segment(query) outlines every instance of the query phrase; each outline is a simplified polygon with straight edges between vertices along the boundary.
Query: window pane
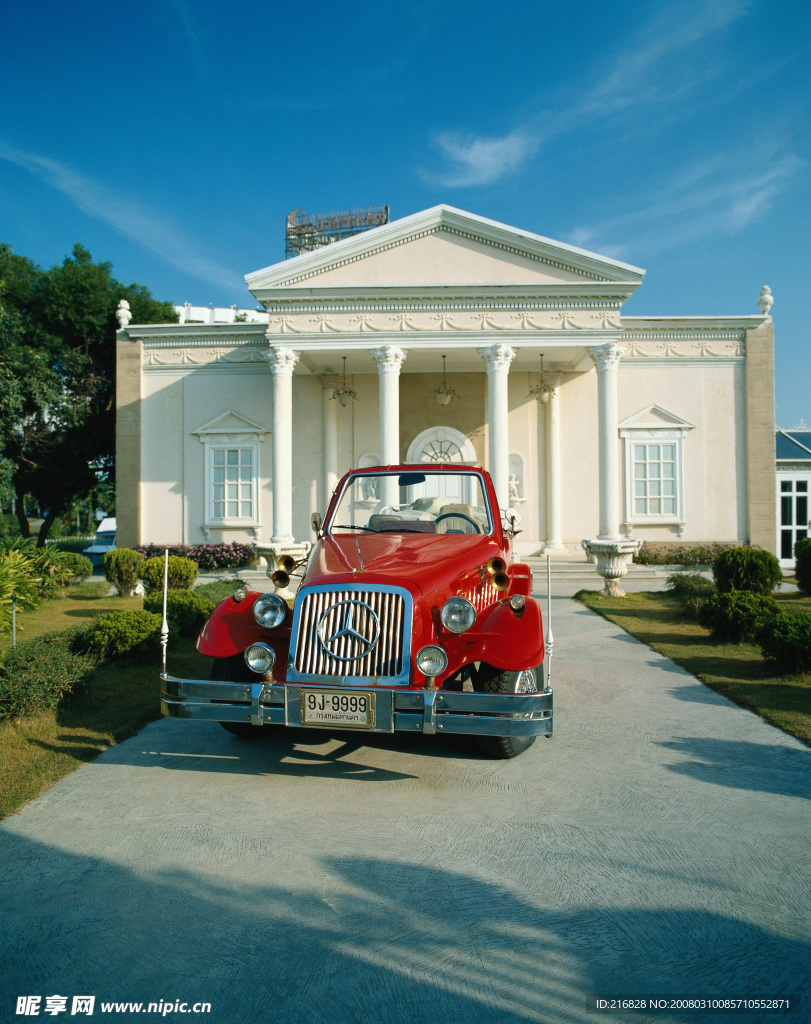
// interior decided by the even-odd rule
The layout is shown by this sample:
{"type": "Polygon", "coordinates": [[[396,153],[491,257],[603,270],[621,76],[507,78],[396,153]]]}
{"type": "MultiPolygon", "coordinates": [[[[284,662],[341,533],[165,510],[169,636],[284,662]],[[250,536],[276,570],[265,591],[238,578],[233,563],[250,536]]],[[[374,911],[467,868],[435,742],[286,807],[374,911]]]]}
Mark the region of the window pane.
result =
{"type": "Polygon", "coordinates": [[[227,504],[227,513],[228,517],[238,517],[238,501],[228,501],[227,504]]]}
{"type": "Polygon", "coordinates": [[[808,520],[808,498],[805,496],[796,496],[796,517],[795,521],[797,525],[804,525],[808,520]]]}
{"type": "Polygon", "coordinates": [[[652,479],[659,479],[660,475],[660,467],[658,463],[652,463],[649,467],[649,474],[652,479]]]}
{"type": "Polygon", "coordinates": [[[225,469],[222,467],[215,467],[213,471],[213,480],[215,484],[224,482],[225,478],[225,469]]]}
{"type": "Polygon", "coordinates": [[[664,498],[663,501],[663,509],[664,513],[669,514],[675,514],[675,499],[671,498],[664,498]]]}
{"type": "Polygon", "coordinates": [[[781,525],[787,526],[789,525],[793,525],[793,498],[789,496],[781,498],[781,525]]]}
{"type": "Polygon", "coordinates": [[[217,518],[224,518],[224,502],[220,501],[216,501],[213,503],[214,515],[217,518]]]}
{"type": "Polygon", "coordinates": [[[646,486],[644,481],[637,481],[634,486],[634,492],[635,496],[640,496],[644,497],[646,494],[646,486]]]}
{"type": "Polygon", "coordinates": [[[646,510],[646,503],[644,499],[642,500],[636,499],[634,505],[635,503],[635,514],[645,514],[646,510]]]}
{"type": "Polygon", "coordinates": [[[790,559],[793,557],[792,548],[792,531],[788,530],[781,531],[781,559],[790,559]]]}
{"type": "Polygon", "coordinates": [[[664,463],[662,466],[662,477],[664,478],[671,479],[675,478],[675,463],[664,463]]]}
{"type": "Polygon", "coordinates": [[[239,461],[241,466],[250,468],[252,464],[252,449],[240,449],[240,457],[239,461]]]}
{"type": "Polygon", "coordinates": [[[647,475],[646,467],[644,463],[635,463],[635,477],[638,479],[645,479],[647,475]]]}
{"type": "Polygon", "coordinates": [[[215,501],[223,501],[225,497],[225,489],[223,485],[215,485],[213,488],[213,497],[215,501]]]}
{"type": "Polygon", "coordinates": [[[792,485],[793,481],[789,480],[781,480],[781,492],[792,492],[792,485]]]}
{"type": "Polygon", "coordinates": [[[675,461],[675,446],[671,445],[662,446],[662,459],[669,461],[675,461]]]}
{"type": "Polygon", "coordinates": [[[661,502],[659,498],[652,498],[649,503],[650,507],[649,511],[652,514],[661,514],[661,502]]]}
{"type": "Polygon", "coordinates": [[[229,466],[234,465],[238,465],[239,457],[239,450],[227,450],[227,463],[229,466]]]}
{"type": "Polygon", "coordinates": [[[246,466],[242,466],[239,471],[239,476],[240,480],[245,481],[251,481],[251,469],[250,465],[246,466]]]}
{"type": "Polygon", "coordinates": [[[659,496],[661,492],[661,486],[659,481],[650,481],[649,486],[649,496],[659,496]]]}
{"type": "Polygon", "coordinates": [[[241,502],[241,516],[247,518],[251,517],[251,502],[241,502]]]}
{"type": "Polygon", "coordinates": [[[217,466],[221,466],[225,464],[225,452],[222,450],[213,450],[213,465],[217,466]]]}
{"type": "Polygon", "coordinates": [[[240,491],[240,498],[243,500],[250,500],[251,496],[251,484],[241,484],[239,489],[240,491]]]}
{"type": "Polygon", "coordinates": [[[660,459],[660,445],[649,445],[648,448],[648,459],[652,461],[654,460],[657,461],[660,459]]]}
{"type": "Polygon", "coordinates": [[[664,480],[662,486],[662,494],[669,496],[675,496],[675,480],[664,480]]]}
{"type": "Polygon", "coordinates": [[[795,481],[796,487],[796,492],[802,492],[807,493],[808,489],[808,481],[802,481],[799,480],[795,481]]]}

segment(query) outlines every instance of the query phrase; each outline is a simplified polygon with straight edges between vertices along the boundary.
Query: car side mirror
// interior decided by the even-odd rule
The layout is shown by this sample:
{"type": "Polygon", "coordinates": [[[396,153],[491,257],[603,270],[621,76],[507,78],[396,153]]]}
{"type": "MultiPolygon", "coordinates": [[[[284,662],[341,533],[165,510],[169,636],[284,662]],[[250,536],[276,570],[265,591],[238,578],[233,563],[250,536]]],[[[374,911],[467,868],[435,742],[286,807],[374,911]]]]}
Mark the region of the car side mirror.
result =
{"type": "Polygon", "coordinates": [[[311,525],[313,530],[317,536],[321,536],[321,531],[322,521],[320,513],[314,512],[311,517],[311,525]]]}
{"type": "Polygon", "coordinates": [[[518,511],[510,507],[504,513],[504,520],[510,533],[514,535],[520,532],[522,532],[516,528],[522,523],[522,516],[518,511]]]}

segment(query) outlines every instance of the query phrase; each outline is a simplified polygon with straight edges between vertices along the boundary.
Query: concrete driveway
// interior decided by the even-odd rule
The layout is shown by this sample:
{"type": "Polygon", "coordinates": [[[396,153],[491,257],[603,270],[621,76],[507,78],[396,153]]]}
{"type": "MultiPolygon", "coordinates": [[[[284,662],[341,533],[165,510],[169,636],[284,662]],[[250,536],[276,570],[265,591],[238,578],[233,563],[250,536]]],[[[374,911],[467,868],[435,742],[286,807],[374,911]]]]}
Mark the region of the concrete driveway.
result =
{"type": "Polygon", "coordinates": [[[68,996],[64,1017],[71,1016],[72,996],[95,995],[94,1018],[307,1024],[506,1024],[525,1022],[809,1020],[809,749],[716,694],[571,599],[554,600],[556,734],[512,762],[483,761],[456,738],[346,737],[288,731],[253,743],[236,740],[218,726],[162,720],[82,768],[0,827],[2,962],[0,1021],[19,1020],[17,998],[40,995],[40,1019],[50,995],[68,996]],[[710,1014],[676,1009],[617,1014],[587,1010],[587,998],[792,998],[791,1011],[710,1014]],[[107,1002],[156,1002],[156,1012],[101,1012],[107,1002]],[[211,1003],[211,1013],[180,1013],[200,1002],[211,1003]]]}

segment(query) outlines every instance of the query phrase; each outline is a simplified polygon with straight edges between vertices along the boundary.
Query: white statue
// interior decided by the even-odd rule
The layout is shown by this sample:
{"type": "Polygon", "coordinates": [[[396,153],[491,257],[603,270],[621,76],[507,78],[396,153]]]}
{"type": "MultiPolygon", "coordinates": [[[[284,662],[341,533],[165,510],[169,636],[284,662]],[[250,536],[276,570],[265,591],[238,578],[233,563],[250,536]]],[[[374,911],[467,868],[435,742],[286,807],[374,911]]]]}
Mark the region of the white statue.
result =
{"type": "Polygon", "coordinates": [[[769,315],[774,301],[769,285],[765,285],[761,288],[759,298],[757,303],[763,315],[769,315]]]}
{"type": "Polygon", "coordinates": [[[510,499],[516,499],[520,498],[519,487],[517,476],[514,474],[510,474],[508,481],[509,495],[510,499]]]}
{"type": "Polygon", "coordinates": [[[120,328],[126,328],[132,319],[132,315],[128,301],[122,298],[119,303],[118,309],[116,311],[116,316],[118,320],[120,328]]]}

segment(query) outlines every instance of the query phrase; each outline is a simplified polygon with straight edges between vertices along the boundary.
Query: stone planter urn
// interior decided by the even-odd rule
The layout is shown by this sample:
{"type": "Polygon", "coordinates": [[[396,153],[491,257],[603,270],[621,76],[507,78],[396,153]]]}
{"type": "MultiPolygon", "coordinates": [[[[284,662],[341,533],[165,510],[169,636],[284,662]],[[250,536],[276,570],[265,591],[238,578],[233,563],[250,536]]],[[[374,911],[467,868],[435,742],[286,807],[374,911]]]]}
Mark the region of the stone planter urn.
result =
{"type": "Polygon", "coordinates": [[[615,540],[584,540],[580,543],[590,559],[596,559],[596,572],[605,579],[605,586],[601,593],[606,596],[619,597],[625,597],[627,593],[619,588],[618,580],[627,574],[628,561],[638,550],[641,544],[640,540],[619,539],[615,540]]]}

